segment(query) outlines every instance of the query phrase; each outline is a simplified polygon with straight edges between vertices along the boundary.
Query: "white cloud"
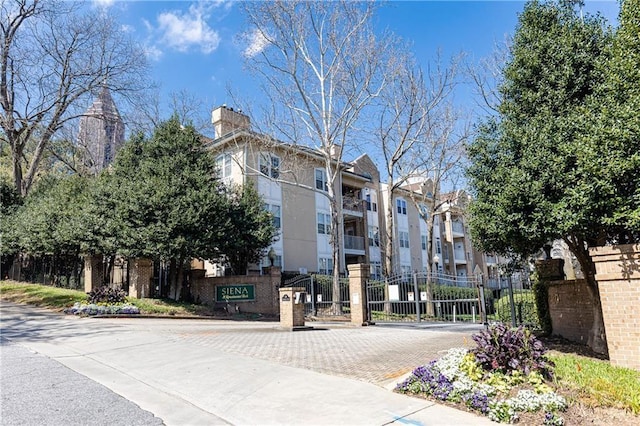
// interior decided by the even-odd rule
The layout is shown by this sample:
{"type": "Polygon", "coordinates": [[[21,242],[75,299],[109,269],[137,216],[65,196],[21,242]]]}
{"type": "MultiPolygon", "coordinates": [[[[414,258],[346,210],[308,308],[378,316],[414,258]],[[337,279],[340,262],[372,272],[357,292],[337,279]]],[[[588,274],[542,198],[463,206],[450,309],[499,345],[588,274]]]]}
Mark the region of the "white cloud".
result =
{"type": "Polygon", "coordinates": [[[115,0],[93,0],[93,2],[92,2],[94,6],[102,8],[108,8],[113,5],[113,4],[115,0]]]}
{"type": "Polygon", "coordinates": [[[211,16],[212,10],[219,5],[215,3],[198,3],[192,4],[186,12],[180,11],[163,12],[157,17],[159,37],[163,44],[182,52],[186,52],[193,48],[197,48],[203,53],[208,54],[216,50],[221,40],[218,32],[211,28],[206,20],[211,16]]]}
{"type": "Polygon", "coordinates": [[[245,56],[250,58],[255,56],[262,52],[269,44],[268,40],[264,37],[263,33],[255,29],[245,34],[246,47],[243,52],[245,56]]]}
{"type": "Polygon", "coordinates": [[[162,58],[163,53],[160,49],[153,45],[145,45],[144,50],[144,52],[147,58],[153,61],[158,61],[162,58]]]}

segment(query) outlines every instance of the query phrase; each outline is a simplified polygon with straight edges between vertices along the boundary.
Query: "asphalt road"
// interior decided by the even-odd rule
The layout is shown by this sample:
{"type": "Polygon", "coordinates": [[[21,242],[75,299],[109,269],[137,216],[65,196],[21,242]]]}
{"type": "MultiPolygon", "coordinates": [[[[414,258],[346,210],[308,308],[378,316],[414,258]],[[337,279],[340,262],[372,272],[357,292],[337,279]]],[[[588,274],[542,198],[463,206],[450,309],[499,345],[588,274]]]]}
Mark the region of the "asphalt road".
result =
{"type": "Polygon", "coordinates": [[[0,422],[3,426],[16,425],[80,425],[84,424],[99,425],[109,425],[122,424],[147,426],[164,424],[161,419],[146,411],[105,387],[45,356],[35,353],[27,348],[10,342],[0,335],[0,422]]]}

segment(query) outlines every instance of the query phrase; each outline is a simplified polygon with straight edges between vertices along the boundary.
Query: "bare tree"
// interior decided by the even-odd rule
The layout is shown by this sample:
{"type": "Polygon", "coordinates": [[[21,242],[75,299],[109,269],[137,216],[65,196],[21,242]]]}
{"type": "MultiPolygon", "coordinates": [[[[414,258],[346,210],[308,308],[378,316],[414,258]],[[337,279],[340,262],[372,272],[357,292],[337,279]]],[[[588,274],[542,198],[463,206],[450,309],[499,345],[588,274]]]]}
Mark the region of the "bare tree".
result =
{"type": "Polygon", "coordinates": [[[375,6],[370,2],[331,2],[275,1],[271,2],[249,2],[244,5],[249,27],[247,34],[253,43],[247,53],[249,67],[261,77],[272,105],[277,105],[277,117],[272,121],[278,125],[277,138],[315,148],[321,155],[326,175],[326,196],[329,202],[332,223],[330,237],[333,255],[333,305],[335,312],[340,310],[339,277],[344,236],[340,198],[340,181],[343,153],[356,138],[354,132],[362,112],[378,94],[384,83],[380,58],[385,48],[374,35],[371,20],[375,6]]]}
{"type": "Polygon", "coordinates": [[[416,174],[403,176],[410,176],[405,181],[409,183],[407,194],[421,214],[427,228],[427,273],[431,276],[431,270],[434,221],[437,214],[447,204],[455,203],[462,205],[467,201],[456,199],[463,193],[455,190],[458,186],[464,171],[466,156],[465,148],[470,134],[470,125],[468,120],[447,101],[438,112],[431,117],[433,121],[427,138],[418,145],[413,155],[419,157],[417,161],[420,165],[416,174]],[[449,190],[443,193],[443,188],[449,190]]]}
{"type": "Polygon", "coordinates": [[[0,105],[2,109],[0,120],[3,141],[9,145],[11,150],[13,179],[16,189],[24,195],[28,193],[40,168],[43,156],[52,138],[65,124],[81,115],[85,100],[104,86],[126,99],[145,86],[146,64],[144,55],[121,28],[104,10],[88,9],[80,3],[32,0],[2,0],[0,4],[0,105]],[[32,142],[34,151],[27,153],[24,148],[32,142]]]}
{"type": "Polygon", "coordinates": [[[384,272],[387,277],[397,272],[395,268],[393,243],[395,232],[395,209],[392,204],[394,195],[398,189],[423,176],[433,164],[434,155],[443,149],[438,144],[442,142],[438,134],[445,104],[455,85],[455,78],[458,60],[454,59],[448,67],[442,68],[439,59],[433,68],[428,69],[427,77],[409,54],[400,55],[394,50],[394,55],[389,58],[388,69],[389,82],[378,99],[375,111],[378,122],[375,132],[375,143],[380,149],[386,174],[386,199],[387,207],[385,226],[384,272]]]}
{"type": "Polygon", "coordinates": [[[496,44],[492,53],[486,57],[480,59],[477,64],[466,61],[465,66],[465,73],[472,85],[476,96],[474,98],[477,105],[483,112],[491,115],[495,114],[500,103],[501,96],[497,91],[504,77],[504,68],[508,58],[511,43],[510,39],[506,39],[504,42],[496,44]]]}

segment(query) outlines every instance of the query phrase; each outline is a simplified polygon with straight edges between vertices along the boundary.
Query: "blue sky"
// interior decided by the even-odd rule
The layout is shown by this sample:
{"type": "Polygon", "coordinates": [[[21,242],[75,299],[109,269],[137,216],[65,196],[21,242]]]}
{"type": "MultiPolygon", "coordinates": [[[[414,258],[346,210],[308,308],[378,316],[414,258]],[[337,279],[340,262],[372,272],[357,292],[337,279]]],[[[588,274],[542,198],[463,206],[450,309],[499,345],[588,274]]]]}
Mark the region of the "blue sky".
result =
{"type": "MultiPolygon", "coordinates": [[[[152,68],[152,78],[159,84],[162,105],[167,110],[169,93],[184,90],[200,100],[207,109],[223,104],[234,105],[228,94],[228,86],[245,99],[259,101],[261,97],[251,76],[243,70],[243,52],[245,48],[238,40],[238,35],[245,29],[239,3],[225,0],[196,2],[184,1],[130,1],[96,0],[93,6],[109,8],[119,19],[124,29],[144,45],[152,68]]],[[[388,1],[379,11],[376,24],[381,30],[385,28],[412,42],[415,55],[425,64],[434,57],[437,50],[441,50],[444,58],[463,52],[477,60],[490,54],[496,45],[514,32],[518,15],[525,2],[515,1],[388,1]]],[[[586,1],[586,10],[590,12],[599,11],[611,22],[615,22],[619,7],[616,0],[586,1]]],[[[458,98],[467,103],[471,102],[469,89],[461,88],[458,98]]]]}

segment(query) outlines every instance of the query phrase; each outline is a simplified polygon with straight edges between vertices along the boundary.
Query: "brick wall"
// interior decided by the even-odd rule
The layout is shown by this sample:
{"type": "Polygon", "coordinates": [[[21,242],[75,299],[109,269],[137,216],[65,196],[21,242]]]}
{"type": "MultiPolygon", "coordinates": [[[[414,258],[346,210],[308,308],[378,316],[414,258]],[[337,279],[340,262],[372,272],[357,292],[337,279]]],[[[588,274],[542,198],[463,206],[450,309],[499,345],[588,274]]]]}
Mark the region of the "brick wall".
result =
{"type": "Polygon", "coordinates": [[[557,335],[578,343],[587,344],[588,337],[593,324],[593,300],[589,291],[585,280],[568,280],[566,281],[550,281],[548,284],[548,297],[549,309],[552,325],[552,334],[557,335]]]}
{"type": "Polygon", "coordinates": [[[640,245],[601,246],[589,250],[596,267],[596,278],[598,282],[608,346],[610,360],[612,364],[640,370],[640,245]]]}
{"type": "MultiPolygon", "coordinates": [[[[216,286],[221,285],[246,284],[253,284],[255,287],[255,301],[234,301],[229,303],[233,308],[237,305],[240,312],[249,313],[257,313],[265,315],[275,316],[279,315],[279,302],[278,300],[281,274],[279,268],[271,268],[267,275],[258,276],[254,275],[248,276],[203,277],[193,277],[191,284],[191,293],[193,297],[197,302],[211,305],[216,305],[215,297],[216,293],[216,286]]],[[[225,306],[224,302],[216,304],[221,308],[225,306]]]]}

